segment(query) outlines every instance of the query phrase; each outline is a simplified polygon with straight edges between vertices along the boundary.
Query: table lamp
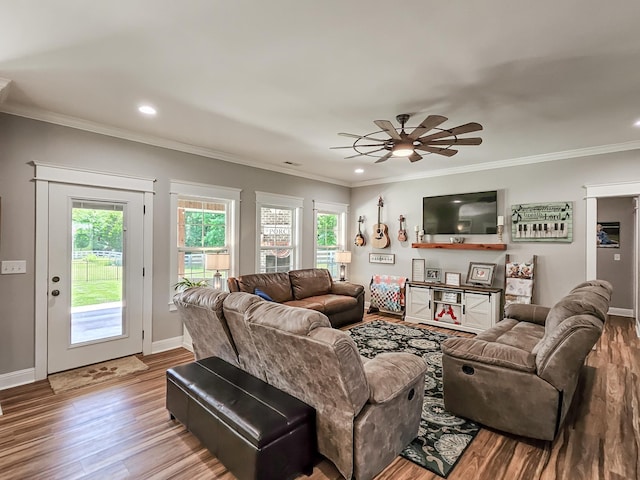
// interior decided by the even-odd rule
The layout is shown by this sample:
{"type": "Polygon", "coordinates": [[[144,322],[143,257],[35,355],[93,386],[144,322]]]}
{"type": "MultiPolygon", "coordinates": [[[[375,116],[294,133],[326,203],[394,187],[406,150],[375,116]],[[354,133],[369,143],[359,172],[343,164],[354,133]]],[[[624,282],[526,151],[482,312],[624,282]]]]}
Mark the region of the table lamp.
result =
{"type": "Polygon", "coordinates": [[[230,264],[230,254],[206,254],[206,269],[215,269],[216,271],[213,277],[213,288],[217,290],[222,290],[222,275],[220,274],[220,270],[229,270],[230,264]]]}
{"type": "Polygon", "coordinates": [[[338,251],[335,255],[336,262],[340,263],[340,281],[345,281],[346,265],[347,264],[351,263],[351,251],[338,251]]]}

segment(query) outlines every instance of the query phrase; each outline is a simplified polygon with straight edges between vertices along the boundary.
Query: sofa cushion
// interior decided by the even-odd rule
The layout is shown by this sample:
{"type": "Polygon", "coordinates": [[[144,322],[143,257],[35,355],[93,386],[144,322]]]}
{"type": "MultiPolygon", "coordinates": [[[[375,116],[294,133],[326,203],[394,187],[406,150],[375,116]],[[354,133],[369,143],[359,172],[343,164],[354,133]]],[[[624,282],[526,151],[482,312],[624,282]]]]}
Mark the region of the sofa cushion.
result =
{"type": "Polygon", "coordinates": [[[314,296],[322,295],[330,293],[332,286],[332,280],[328,270],[322,269],[303,269],[289,272],[289,276],[294,299],[298,300],[314,296]]]}
{"type": "Polygon", "coordinates": [[[236,278],[239,291],[254,294],[257,288],[269,295],[275,302],[282,303],[293,299],[289,277],[289,273],[267,273],[243,275],[236,278]]]}
{"type": "Polygon", "coordinates": [[[497,343],[514,347],[529,352],[540,342],[544,335],[544,327],[537,324],[525,322],[520,322],[510,318],[506,318],[493,327],[477,335],[476,339],[497,343]]]}

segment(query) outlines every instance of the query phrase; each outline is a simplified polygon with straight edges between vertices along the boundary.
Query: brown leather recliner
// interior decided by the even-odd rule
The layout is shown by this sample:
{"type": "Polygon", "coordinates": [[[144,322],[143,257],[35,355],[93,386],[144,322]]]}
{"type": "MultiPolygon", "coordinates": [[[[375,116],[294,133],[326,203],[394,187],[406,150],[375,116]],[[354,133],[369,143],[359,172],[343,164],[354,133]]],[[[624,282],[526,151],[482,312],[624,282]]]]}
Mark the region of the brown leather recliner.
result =
{"type": "Polygon", "coordinates": [[[305,308],[321,312],[327,316],[333,327],[338,327],[348,324],[362,321],[364,313],[364,287],[350,282],[334,282],[328,270],[324,269],[302,269],[278,273],[269,273],[251,274],[228,278],[228,287],[230,292],[243,292],[256,294],[256,288],[267,294],[272,301],[290,306],[305,308]]]}
{"type": "Polygon", "coordinates": [[[473,338],[452,337],[442,343],[444,400],[446,410],[458,416],[469,418],[481,424],[518,435],[545,440],[553,440],[564,421],[573,398],[581,369],[586,357],[600,337],[611,299],[612,287],[607,281],[593,280],[579,285],[551,308],[534,305],[514,304],[507,306],[504,320],[473,338]]]}

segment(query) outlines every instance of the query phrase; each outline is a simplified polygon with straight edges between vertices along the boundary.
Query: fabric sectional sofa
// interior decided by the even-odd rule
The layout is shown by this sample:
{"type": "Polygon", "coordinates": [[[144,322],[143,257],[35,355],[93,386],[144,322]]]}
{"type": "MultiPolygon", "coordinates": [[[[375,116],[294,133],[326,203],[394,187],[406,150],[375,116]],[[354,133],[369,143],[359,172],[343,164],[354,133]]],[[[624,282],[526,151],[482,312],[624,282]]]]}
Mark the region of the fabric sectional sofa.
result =
{"type": "Polygon", "coordinates": [[[472,338],[453,337],[442,342],[443,360],[443,380],[445,408],[453,414],[471,419],[481,424],[518,435],[545,440],[553,440],[563,423],[575,394],[579,376],[586,357],[601,335],[611,299],[612,287],[607,281],[593,280],[578,285],[552,308],[536,305],[512,304],[507,306],[504,319],[495,326],[472,338]]]}
{"type": "Polygon", "coordinates": [[[397,352],[383,353],[370,360],[360,356],[355,343],[347,332],[333,328],[327,317],[318,311],[268,302],[255,295],[241,292],[223,293],[207,287],[187,289],[174,297],[174,302],[192,338],[196,359],[216,356],[316,408],[317,451],[333,462],[345,479],[370,480],[385,468],[417,434],[421,416],[426,362],[417,355],[397,352]]]}
{"type": "Polygon", "coordinates": [[[364,310],[364,286],[346,282],[334,282],[328,270],[324,269],[303,269],[279,273],[272,273],[250,274],[228,279],[229,292],[242,292],[261,295],[263,298],[287,305],[305,308],[321,312],[327,316],[332,326],[337,327],[362,321],[364,310]]]}

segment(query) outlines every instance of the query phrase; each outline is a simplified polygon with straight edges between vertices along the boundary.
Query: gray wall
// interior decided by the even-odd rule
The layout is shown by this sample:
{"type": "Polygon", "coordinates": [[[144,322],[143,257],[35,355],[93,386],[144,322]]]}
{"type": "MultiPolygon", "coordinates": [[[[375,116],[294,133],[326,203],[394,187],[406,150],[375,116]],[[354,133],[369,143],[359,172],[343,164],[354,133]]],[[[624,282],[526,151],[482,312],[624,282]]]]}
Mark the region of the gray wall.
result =
{"type": "Polygon", "coordinates": [[[171,179],[241,188],[240,231],[240,273],[254,273],[256,240],[255,190],[304,197],[302,267],[313,267],[313,200],[349,204],[350,189],[339,186],[211,159],[4,114],[0,114],[0,195],[2,203],[0,250],[0,260],[27,260],[27,275],[0,275],[0,374],[34,367],[34,254],[35,188],[32,161],[157,179],[155,188],[154,209],[153,342],[182,335],[181,324],[175,312],[169,312],[168,303],[171,294],[169,272],[169,183],[171,179]]]}
{"type": "MultiPolygon", "coordinates": [[[[372,273],[411,276],[411,258],[425,258],[427,266],[439,268],[443,271],[460,272],[464,283],[470,262],[487,262],[499,264],[494,286],[503,286],[505,253],[509,253],[512,260],[523,261],[537,255],[536,291],[535,299],[538,303],[550,305],[556,302],[573,286],[585,279],[586,271],[585,215],[586,210],[584,185],[612,183],[640,178],[640,152],[631,151],[612,154],[572,159],[447,176],[353,188],[351,200],[352,236],[357,230],[355,220],[360,215],[366,216],[367,241],[371,239],[371,230],[377,216],[377,197],[382,194],[384,201],[383,222],[389,225],[392,238],[391,247],[377,252],[395,253],[395,265],[368,264],[368,253],[375,250],[368,244],[364,247],[353,247],[353,262],[350,268],[350,279],[368,286],[372,273]],[[422,197],[455,193],[490,190],[498,190],[498,215],[505,215],[505,224],[510,220],[510,208],[511,204],[573,201],[574,207],[574,240],[571,244],[551,243],[509,243],[507,252],[454,250],[412,249],[411,242],[415,240],[413,225],[422,224],[422,197]],[[398,218],[401,213],[407,218],[409,241],[401,243],[397,240],[398,218]]],[[[466,236],[467,242],[484,243],[497,243],[497,235],[466,236]]],[[[619,280],[632,285],[632,276],[626,273],[619,280]]],[[[435,242],[448,242],[448,236],[434,236],[435,242]]],[[[505,243],[511,241],[508,230],[504,236],[505,243]]],[[[614,307],[627,307],[613,303],[614,307]]],[[[430,161],[428,156],[422,162],[430,161]]]]}
{"type": "Polygon", "coordinates": [[[620,222],[620,248],[597,248],[597,277],[610,281],[614,287],[612,299],[612,306],[627,309],[633,309],[633,272],[634,250],[634,197],[615,197],[598,199],[597,206],[597,216],[598,222],[620,222]],[[620,254],[620,261],[613,260],[616,254],[620,254]]]}

